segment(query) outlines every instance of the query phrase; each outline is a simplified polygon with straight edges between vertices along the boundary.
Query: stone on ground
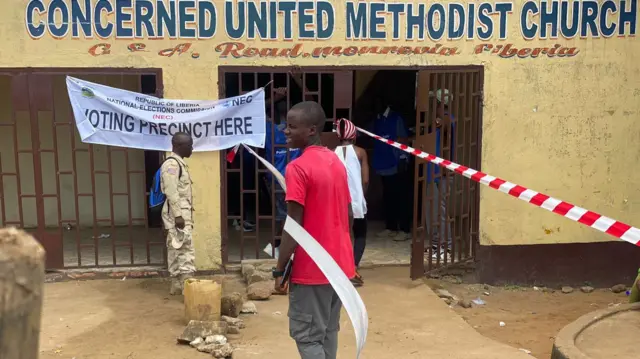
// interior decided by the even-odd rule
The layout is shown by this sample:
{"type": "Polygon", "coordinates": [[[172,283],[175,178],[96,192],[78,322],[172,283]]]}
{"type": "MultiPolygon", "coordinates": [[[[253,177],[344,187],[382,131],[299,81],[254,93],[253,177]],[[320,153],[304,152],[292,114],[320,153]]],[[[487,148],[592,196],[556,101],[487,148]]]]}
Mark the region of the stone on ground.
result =
{"type": "Polygon", "coordinates": [[[567,286],[563,286],[561,290],[563,292],[561,293],[567,294],[571,293],[575,290],[571,287],[567,286]]]}
{"type": "Polygon", "coordinates": [[[256,305],[252,302],[247,302],[242,305],[241,313],[244,314],[256,314],[258,313],[256,305]]]}
{"type": "Polygon", "coordinates": [[[252,274],[247,276],[246,279],[247,284],[251,285],[251,284],[268,281],[270,282],[273,281],[273,276],[271,272],[255,271],[252,274]]]}
{"type": "Polygon", "coordinates": [[[253,265],[249,264],[244,264],[241,266],[242,270],[242,274],[245,279],[254,272],[255,272],[255,268],[253,265]]]}
{"type": "Polygon", "coordinates": [[[189,345],[195,348],[196,348],[202,344],[203,344],[204,341],[202,337],[197,337],[197,338],[193,340],[193,341],[189,343],[189,345]]]}
{"type": "Polygon", "coordinates": [[[464,299],[459,302],[459,304],[460,306],[467,309],[472,307],[472,302],[469,300],[464,299]]]}
{"type": "Polygon", "coordinates": [[[455,296],[448,291],[444,289],[439,289],[437,290],[436,291],[436,295],[437,294],[439,298],[448,299],[453,301],[458,299],[455,296]]]}
{"type": "Polygon", "coordinates": [[[240,334],[240,329],[238,327],[234,326],[230,326],[229,325],[227,334],[230,334],[235,335],[240,334]]]}
{"type": "Polygon", "coordinates": [[[626,291],[627,289],[626,285],[622,284],[619,284],[612,287],[611,286],[611,291],[614,293],[621,293],[626,291]]]}
{"type": "Polygon", "coordinates": [[[227,316],[223,316],[222,315],[221,320],[227,323],[229,327],[234,326],[232,327],[236,327],[239,329],[243,329],[246,327],[244,322],[242,319],[229,317],[227,316]]]}
{"type": "Polygon", "coordinates": [[[594,290],[594,288],[590,286],[584,286],[579,289],[584,293],[592,293],[594,290]]]}
{"type": "Polygon", "coordinates": [[[273,268],[274,266],[270,264],[266,263],[264,264],[262,264],[256,267],[256,269],[263,272],[272,273],[273,268]]]}
{"type": "Polygon", "coordinates": [[[227,343],[228,344],[219,345],[211,352],[212,356],[216,358],[226,358],[230,357],[233,353],[233,348],[231,344],[227,343]]]}
{"type": "Polygon", "coordinates": [[[242,309],[243,304],[244,300],[242,294],[235,292],[230,294],[223,296],[221,300],[221,314],[226,316],[233,317],[238,317],[242,309]]]}
{"type": "Polygon", "coordinates": [[[227,342],[227,338],[223,335],[214,335],[210,336],[207,336],[204,342],[206,344],[216,344],[220,345],[228,343],[227,342]]]}
{"type": "Polygon", "coordinates": [[[273,281],[263,281],[265,282],[260,282],[249,285],[247,289],[247,296],[249,300],[265,300],[269,299],[272,294],[273,290],[273,281]]]}
{"type": "Polygon", "coordinates": [[[208,336],[215,335],[223,335],[227,334],[228,326],[226,322],[210,321],[199,321],[191,320],[186,327],[183,332],[181,336],[177,338],[179,344],[189,344],[194,341],[198,338],[204,338],[208,336]]]}

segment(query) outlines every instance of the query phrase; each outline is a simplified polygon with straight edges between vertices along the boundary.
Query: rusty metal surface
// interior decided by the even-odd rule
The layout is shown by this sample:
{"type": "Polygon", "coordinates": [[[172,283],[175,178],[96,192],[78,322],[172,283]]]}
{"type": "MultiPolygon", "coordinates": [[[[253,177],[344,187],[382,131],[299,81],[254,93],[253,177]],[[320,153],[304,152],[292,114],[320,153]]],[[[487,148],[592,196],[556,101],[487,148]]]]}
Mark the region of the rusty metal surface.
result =
{"type": "MultiPolygon", "coordinates": [[[[267,186],[275,187],[275,179],[266,181],[268,170],[254,158],[245,157],[241,149],[233,164],[221,160],[222,183],[221,194],[223,206],[222,231],[222,255],[224,263],[235,263],[245,259],[265,258],[264,247],[269,243],[275,247],[275,241],[281,238],[283,223],[276,221],[276,212],[275,195],[282,190],[268,191],[267,186]],[[247,219],[256,223],[251,231],[244,232],[243,223],[247,219]],[[251,173],[246,166],[253,166],[256,170],[251,173]],[[250,181],[246,176],[252,176],[250,181]]],[[[220,97],[231,97],[266,86],[267,102],[267,116],[274,119],[275,113],[272,93],[275,88],[284,87],[288,89],[286,99],[287,109],[304,100],[311,100],[319,102],[325,110],[328,122],[324,131],[331,131],[331,121],[342,112],[344,117],[350,115],[353,92],[353,71],[330,71],[319,69],[304,72],[292,67],[268,68],[268,71],[255,72],[256,68],[220,67],[219,72],[220,97]]],[[[324,144],[332,147],[334,134],[326,132],[321,135],[324,144]]],[[[273,145],[271,149],[271,159],[277,149],[284,149],[287,145],[273,145]]],[[[266,135],[271,137],[271,143],[275,143],[274,130],[266,135]]],[[[260,148],[258,153],[264,157],[266,151],[260,148]]]]}
{"type": "MultiPolygon", "coordinates": [[[[479,238],[479,193],[478,184],[460,176],[455,175],[444,169],[434,174],[435,165],[428,166],[425,161],[417,159],[414,168],[414,214],[412,234],[413,239],[412,248],[411,273],[412,278],[417,279],[429,271],[473,258],[479,238]],[[444,194],[436,182],[448,184],[444,194]],[[443,201],[445,205],[444,221],[439,207],[443,201]],[[446,243],[451,236],[451,244],[446,243]],[[428,175],[433,179],[429,182],[428,175]]],[[[482,69],[472,68],[464,71],[438,70],[418,71],[416,127],[415,147],[460,164],[479,170],[480,152],[482,93],[482,69]],[[453,98],[448,110],[450,116],[440,116],[441,130],[437,133],[436,118],[437,109],[445,113],[444,105],[436,100],[437,89],[448,89],[453,98]],[[439,136],[441,152],[436,154],[436,136],[439,136]]]]}
{"type": "Polygon", "coordinates": [[[8,171],[0,157],[0,207],[2,224],[25,227],[25,216],[30,216],[28,230],[41,242],[47,252],[47,268],[125,267],[151,265],[166,265],[166,251],[164,239],[157,235],[159,231],[149,229],[146,209],[147,183],[144,169],[130,167],[130,158],[135,150],[105,146],[107,161],[106,169],[96,169],[95,163],[96,146],[82,144],[79,140],[69,101],[60,101],[60,94],[55,94],[54,83],[63,84],[65,75],[81,77],[91,75],[93,81],[116,87],[124,87],[125,76],[137,75],[137,91],[141,90],[141,74],[155,76],[156,94],[162,93],[162,78],[160,70],[143,69],[131,71],[104,69],[87,69],[64,72],[59,69],[25,69],[18,71],[4,69],[0,72],[0,76],[11,76],[12,112],[11,122],[3,122],[1,128],[12,132],[15,171],[8,171]],[[7,211],[6,182],[10,177],[15,181],[17,190],[17,210],[19,221],[8,221],[6,217],[7,211]],[[31,147],[22,147],[18,132],[18,112],[27,113],[30,130],[26,138],[31,147]],[[122,156],[124,160],[123,172],[126,179],[117,184],[112,166],[113,156],[122,156]],[[109,198],[109,216],[98,216],[97,199],[100,194],[109,198]],[[127,210],[127,224],[115,223],[115,201],[122,203],[121,208],[127,210]],[[61,145],[59,135],[70,139],[64,144],[70,150],[67,168],[62,168],[60,161],[65,152],[59,149],[61,145]],[[71,180],[70,192],[73,198],[62,197],[62,182],[64,177],[71,180]],[[24,199],[35,200],[35,213],[24,211],[24,199]],[[136,204],[142,214],[136,217],[133,213],[133,197],[142,198],[145,202],[136,204]],[[79,182],[78,174],[83,171],[90,173],[90,185],[79,182]],[[63,201],[74,205],[71,216],[63,216],[63,201]],[[91,209],[91,225],[83,225],[80,218],[91,209]],[[160,247],[161,256],[153,260],[149,249],[155,246],[160,247]],[[45,210],[50,203],[50,208],[55,208],[55,220],[46,217],[45,210]],[[109,186],[98,188],[96,183],[99,176],[107,181],[109,186]],[[24,182],[33,181],[34,191],[27,190],[20,185],[24,182]],[[85,198],[92,204],[83,210],[80,203],[85,198]],[[87,156],[89,168],[79,160],[79,156],[87,156]],[[102,238],[97,234],[107,232],[113,233],[110,237],[102,238]],[[52,167],[55,175],[43,170],[47,165],[52,167]],[[66,107],[62,113],[71,115],[59,116],[61,107],[66,107]],[[135,176],[142,177],[142,181],[134,182],[135,176]],[[81,184],[90,191],[80,191],[81,184]],[[49,139],[40,138],[43,133],[47,134],[49,139]],[[134,261],[135,246],[138,250],[134,261]]]}

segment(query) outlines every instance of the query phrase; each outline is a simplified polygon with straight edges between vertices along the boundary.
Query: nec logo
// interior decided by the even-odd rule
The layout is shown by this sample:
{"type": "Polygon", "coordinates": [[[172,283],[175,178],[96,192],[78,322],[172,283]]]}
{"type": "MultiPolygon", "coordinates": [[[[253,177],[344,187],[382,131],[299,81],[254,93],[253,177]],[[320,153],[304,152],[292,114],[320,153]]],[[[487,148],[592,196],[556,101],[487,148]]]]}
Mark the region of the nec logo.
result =
{"type": "Polygon", "coordinates": [[[153,117],[153,119],[160,120],[173,120],[174,117],[172,115],[154,114],[153,117]]]}

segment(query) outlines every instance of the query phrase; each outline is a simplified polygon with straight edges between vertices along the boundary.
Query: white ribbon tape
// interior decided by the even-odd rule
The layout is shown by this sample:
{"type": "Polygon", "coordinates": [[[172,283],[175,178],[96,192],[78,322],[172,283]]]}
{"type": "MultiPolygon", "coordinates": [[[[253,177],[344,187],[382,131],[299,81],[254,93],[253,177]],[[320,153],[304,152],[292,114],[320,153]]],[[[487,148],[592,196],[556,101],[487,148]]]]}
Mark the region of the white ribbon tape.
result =
{"type": "MultiPolygon", "coordinates": [[[[357,353],[356,358],[359,358],[362,350],[366,342],[368,327],[368,314],[364,303],[353,285],[342,270],[329,254],[303,227],[290,217],[288,215],[283,229],[300,245],[316,264],[328,280],[340,299],[353,325],[356,339],[357,353]]],[[[249,147],[245,145],[244,147],[262,163],[266,166],[275,177],[286,192],[286,187],[283,177],[276,168],[267,161],[258,155],[249,147]]]]}

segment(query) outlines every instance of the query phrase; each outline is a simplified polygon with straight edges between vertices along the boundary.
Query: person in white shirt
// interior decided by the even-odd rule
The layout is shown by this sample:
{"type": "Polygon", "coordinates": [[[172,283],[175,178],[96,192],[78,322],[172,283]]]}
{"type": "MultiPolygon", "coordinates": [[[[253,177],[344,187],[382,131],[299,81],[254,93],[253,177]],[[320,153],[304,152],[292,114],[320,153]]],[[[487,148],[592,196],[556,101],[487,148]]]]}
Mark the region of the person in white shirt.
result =
{"type": "Polygon", "coordinates": [[[344,118],[336,121],[336,131],[341,144],[336,148],[335,152],[345,166],[347,171],[348,182],[354,219],[353,224],[352,233],[354,244],[354,257],[356,268],[356,276],[352,279],[352,283],[356,286],[362,286],[364,282],[357,270],[365,249],[366,244],[367,226],[366,215],[367,209],[365,195],[369,182],[369,166],[366,152],[362,147],[355,146],[356,134],[356,126],[350,121],[344,118]]]}

